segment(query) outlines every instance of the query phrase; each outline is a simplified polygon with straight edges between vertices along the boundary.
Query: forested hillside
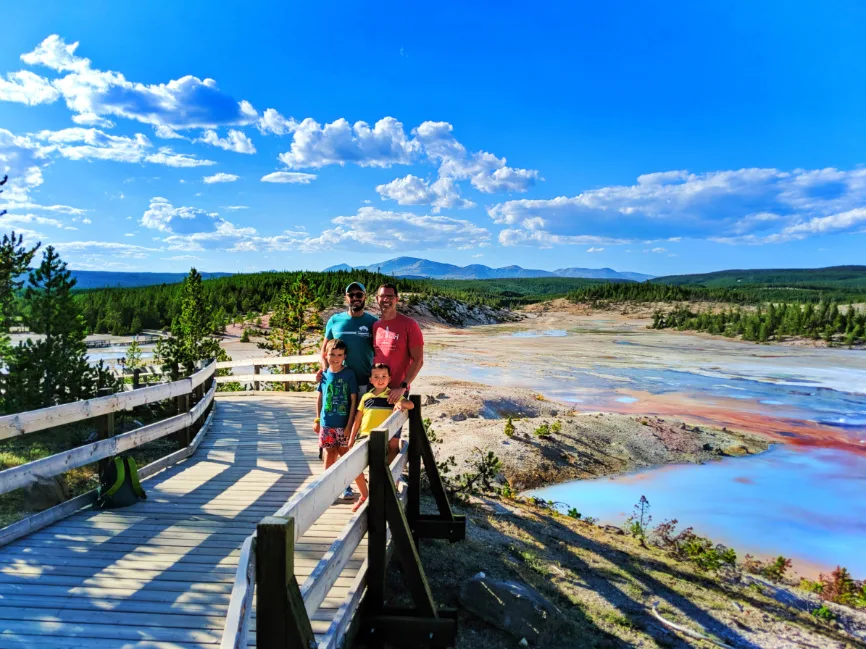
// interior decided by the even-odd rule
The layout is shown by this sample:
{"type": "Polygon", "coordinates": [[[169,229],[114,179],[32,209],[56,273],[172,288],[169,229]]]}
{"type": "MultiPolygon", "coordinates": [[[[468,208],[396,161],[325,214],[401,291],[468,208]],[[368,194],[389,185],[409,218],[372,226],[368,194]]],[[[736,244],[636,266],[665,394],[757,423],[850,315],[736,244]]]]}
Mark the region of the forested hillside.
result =
{"type": "Polygon", "coordinates": [[[779,288],[783,287],[818,290],[823,289],[856,290],[866,293],[866,266],[856,266],[852,265],[810,269],[776,269],[728,270],[702,274],[665,276],[652,279],[652,283],[679,285],[702,285],[709,288],[730,288],[745,285],[779,288]]]}

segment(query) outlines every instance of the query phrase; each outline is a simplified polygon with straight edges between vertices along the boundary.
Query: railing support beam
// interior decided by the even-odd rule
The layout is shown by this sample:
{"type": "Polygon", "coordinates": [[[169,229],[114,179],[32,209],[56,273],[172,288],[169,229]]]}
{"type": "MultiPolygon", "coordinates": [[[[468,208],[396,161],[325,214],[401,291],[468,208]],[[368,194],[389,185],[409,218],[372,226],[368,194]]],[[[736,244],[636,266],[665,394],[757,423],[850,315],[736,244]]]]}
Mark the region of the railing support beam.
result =
{"type": "Polygon", "coordinates": [[[293,518],[270,516],[263,519],[257,526],[256,553],[256,598],[257,646],[263,649],[309,649],[316,646],[312,628],[294,572],[294,549],[295,527],[293,518]]]}

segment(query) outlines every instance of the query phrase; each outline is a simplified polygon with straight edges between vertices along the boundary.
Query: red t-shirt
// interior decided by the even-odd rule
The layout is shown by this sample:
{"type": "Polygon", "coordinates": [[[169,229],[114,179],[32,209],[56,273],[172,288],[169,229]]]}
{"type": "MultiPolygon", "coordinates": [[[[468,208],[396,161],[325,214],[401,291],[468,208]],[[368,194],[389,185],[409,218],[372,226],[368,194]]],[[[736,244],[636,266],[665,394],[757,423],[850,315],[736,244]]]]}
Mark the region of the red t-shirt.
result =
{"type": "Polygon", "coordinates": [[[389,387],[398,388],[405,379],[411,360],[409,353],[410,348],[423,346],[423,337],[420,327],[414,319],[398,313],[394,319],[388,320],[379,320],[373,324],[374,363],[384,363],[388,365],[391,371],[391,380],[389,387]]]}

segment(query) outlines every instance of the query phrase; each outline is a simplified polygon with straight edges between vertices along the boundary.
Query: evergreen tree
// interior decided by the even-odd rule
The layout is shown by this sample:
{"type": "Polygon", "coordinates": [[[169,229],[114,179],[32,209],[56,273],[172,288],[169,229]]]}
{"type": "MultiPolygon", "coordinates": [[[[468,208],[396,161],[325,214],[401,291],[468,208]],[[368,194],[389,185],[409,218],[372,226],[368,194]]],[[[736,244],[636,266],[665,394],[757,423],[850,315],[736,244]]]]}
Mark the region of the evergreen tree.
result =
{"type": "Polygon", "coordinates": [[[142,354],[142,350],[136,339],[129,346],[127,352],[125,365],[127,369],[134,370],[143,367],[142,354]]]}
{"type": "Polygon", "coordinates": [[[310,334],[310,330],[317,330],[321,328],[321,319],[319,315],[320,302],[313,293],[305,276],[302,274],[297,276],[290,289],[281,292],[275,302],[274,311],[270,320],[270,334],[267,343],[260,343],[262,347],[277,351],[281,355],[303,354],[304,345],[310,334]]]}
{"type": "Polygon", "coordinates": [[[185,278],[181,290],[181,303],[180,312],[172,323],[172,335],[159,341],[156,348],[156,357],[162,364],[163,370],[170,373],[175,380],[181,368],[188,375],[193,372],[197,361],[214,359],[221,360],[227,358],[225,351],[221,349],[217,340],[209,337],[211,318],[210,305],[202,289],[202,278],[196,269],[192,268],[189,275],[185,278]]]}
{"type": "Polygon", "coordinates": [[[25,322],[31,332],[43,335],[37,342],[30,339],[14,350],[9,365],[7,400],[7,411],[30,410],[96,396],[102,386],[117,390],[119,383],[102,363],[92,368],[87,361],[84,341],[86,325],[71,295],[76,282],[52,246],[45,250],[41,265],[30,273],[28,286],[23,295],[25,322]]]}

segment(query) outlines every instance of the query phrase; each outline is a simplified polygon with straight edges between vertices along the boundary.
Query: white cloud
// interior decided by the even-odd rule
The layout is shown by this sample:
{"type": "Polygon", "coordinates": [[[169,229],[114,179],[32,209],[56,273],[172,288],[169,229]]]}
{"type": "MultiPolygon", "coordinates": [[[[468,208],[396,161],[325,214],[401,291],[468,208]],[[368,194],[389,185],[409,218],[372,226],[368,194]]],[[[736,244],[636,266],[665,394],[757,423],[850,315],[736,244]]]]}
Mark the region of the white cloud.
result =
{"type": "Polygon", "coordinates": [[[368,247],[374,249],[397,250],[413,250],[451,248],[464,249],[486,244],[490,238],[489,231],[470,222],[445,216],[416,215],[410,213],[385,211],[370,207],[361,207],[356,215],[335,217],[332,222],[336,227],[324,231],[317,237],[308,237],[297,242],[302,251],[322,251],[337,247],[368,247]]]}
{"type": "Polygon", "coordinates": [[[154,132],[156,136],[162,139],[178,139],[188,141],[190,141],[190,139],[182,135],[170,127],[160,124],[156,124],[154,127],[154,132]]]}
{"type": "Polygon", "coordinates": [[[59,250],[61,255],[74,254],[104,254],[108,253],[129,258],[140,259],[147,257],[149,253],[157,251],[158,249],[129,244],[99,241],[78,241],[74,242],[59,242],[52,244],[59,250]]]}
{"type": "Polygon", "coordinates": [[[352,124],[342,118],[323,126],[311,118],[304,119],[295,129],[290,151],[280,154],[279,158],[289,169],[306,168],[319,168],[327,165],[353,163],[363,167],[388,167],[394,164],[409,164],[417,152],[417,144],[408,138],[401,123],[392,117],[385,117],[374,124],[372,128],[365,122],[359,121],[352,124]]]}
{"type": "Polygon", "coordinates": [[[207,184],[222,183],[234,182],[238,180],[240,176],[221,172],[210,176],[203,177],[203,182],[207,184]]]}
{"type": "Polygon", "coordinates": [[[273,172],[262,177],[260,182],[280,183],[308,184],[317,178],[316,174],[303,173],[299,172],[273,172]]]}
{"type": "Polygon", "coordinates": [[[250,206],[240,205],[230,205],[228,206],[222,206],[222,210],[223,209],[230,211],[236,211],[246,209],[250,206]]]}
{"type": "Polygon", "coordinates": [[[88,129],[76,127],[54,131],[41,131],[33,136],[45,144],[43,152],[55,152],[71,160],[103,160],[130,163],[138,163],[145,162],[173,167],[196,167],[213,165],[215,162],[184,154],[179,154],[167,147],[160,147],[157,152],[153,152],[153,146],[147,137],[139,133],[131,137],[111,135],[94,128],[88,129]]]}
{"type": "Polygon", "coordinates": [[[651,250],[652,253],[661,254],[667,252],[665,248],[659,247],[657,247],[652,249],[651,250]]]}
{"type": "Polygon", "coordinates": [[[193,232],[207,230],[213,227],[213,223],[218,217],[218,213],[209,213],[198,208],[182,206],[174,207],[167,199],[160,197],[152,197],[148,209],[144,213],[139,223],[144,227],[170,233],[180,230],[184,232],[193,232]]]}
{"type": "Polygon", "coordinates": [[[136,233],[125,233],[124,236],[129,237],[134,237],[136,233]]]}
{"type": "Polygon", "coordinates": [[[504,246],[532,246],[544,248],[549,248],[555,245],[589,245],[598,244],[615,245],[629,242],[624,239],[616,239],[602,236],[586,235],[557,235],[543,230],[521,229],[505,229],[500,232],[498,238],[500,244],[504,246]]]}
{"type": "Polygon", "coordinates": [[[192,255],[176,255],[171,257],[163,258],[163,260],[170,261],[198,261],[202,259],[202,258],[192,255]]]}
{"type": "Polygon", "coordinates": [[[218,218],[213,219],[213,229],[189,234],[173,234],[161,240],[169,250],[191,252],[206,250],[221,250],[230,252],[281,251],[321,252],[335,249],[408,250],[455,248],[475,248],[489,244],[490,232],[467,221],[444,216],[422,216],[406,213],[390,212],[364,206],[355,215],[335,217],[331,221],[332,226],[314,237],[302,229],[288,230],[278,235],[264,236],[251,227],[239,227],[228,221],[218,218]]]}
{"type": "Polygon", "coordinates": [[[292,118],[286,118],[274,109],[270,108],[265,110],[260,119],[256,125],[259,131],[263,134],[269,133],[281,136],[292,133],[297,129],[299,123],[292,118]]]}
{"type": "Polygon", "coordinates": [[[77,124],[87,126],[91,126],[103,128],[112,128],[115,126],[114,122],[108,119],[92,113],[85,113],[72,116],[72,121],[77,124]]]}
{"type": "Polygon", "coordinates": [[[386,184],[377,186],[376,190],[382,198],[394,200],[401,205],[432,205],[434,212],[438,212],[442,209],[465,208],[473,207],[475,203],[460,197],[459,191],[452,178],[442,177],[432,183],[410,174],[405,177],[396,179],[386,184]]]}
{"type": "Polygon", "coordinates": [[[18,225],[23,224],[34,225],[45,225],[68,230],[76,230],[76,228],[69,226],[61,221],[55,219],[43,217],[31,214],[18,215],[14,214],[7,214],[0,217],[0,227],[5,227],[11,225],[18,225]]]}
{"type": "Polygon", "coordinates": [[[5,79],[0,76],[0,101],[16,102],[31,105],[55,102],[60,96],[59,91],[51,85],[50,80],[28,71],[20,71],[7,74],[5,79]]]}
{"type": "Polygon", "coordinates": [[[48,37],[32,51],[20,57],[28,65],[41,65],[64,74],[52,82],[53,87],[61,94],[70,110],[76,113],[100,116],[113,115],[153,125],[161,125],[173,128],[208,128],[255,123],[260,118],[248,101],[238,101],[220,90],[213,79],[202,79],[189,75],[161,84],[146,84],[129,81],[119,72],[103,71],[93,67],[90,60],[76,55],[78,43],[68,44],[57,34],[48,37]]]}
{"type": "Polygon", "coordinates": [[[598,253],[602,252],[606,249],[602,247],[591,247],[586,250],[587,253],[598,253]]]}
{"type": "Polygon", "coordinates": [[[685,171],[673,171],[641,175],[634,185],[612,186],[586,191],[574,197],[563,196],[546,200],[514,200],[494,205],[487,210],[494,222],[512,226],[508,239],[535,239],[549,241],[551,236],[567,242],[570,238],[583,236],[680,241],[684,236],[730,243],[773,243],[833,232],[856,231],[864,226],[856,211],[866,205],[866,168],[848,171],[832,169],[782,171],[774,169],[746,169],[695,174],[685,171]],[[539,237],[537,227],[521,235],[515,234],[528,220],[542,218],[549,237],[539,237]]]}
{"type": "Polygon", "coordinates": [[[220,139],[215,130],[206,130],[203,136],[195,141],[205,143],[227,150],[239,153],[253,154],[257,151],[250,138],[240,130],[230,129],[226,138],[220,139]]]}
{"type": "Polygon", "coordinates": [[[8,175],[9,179],[2,189],[0,200],[7,204],[27,204],[30,209],[34,206],[30,198],[30,192],[43,183],[42,168],[48,164],[47,149],[38,142],[29,137],[18,136],[5,129],[0,128],[0,176],[8,175]]]}

